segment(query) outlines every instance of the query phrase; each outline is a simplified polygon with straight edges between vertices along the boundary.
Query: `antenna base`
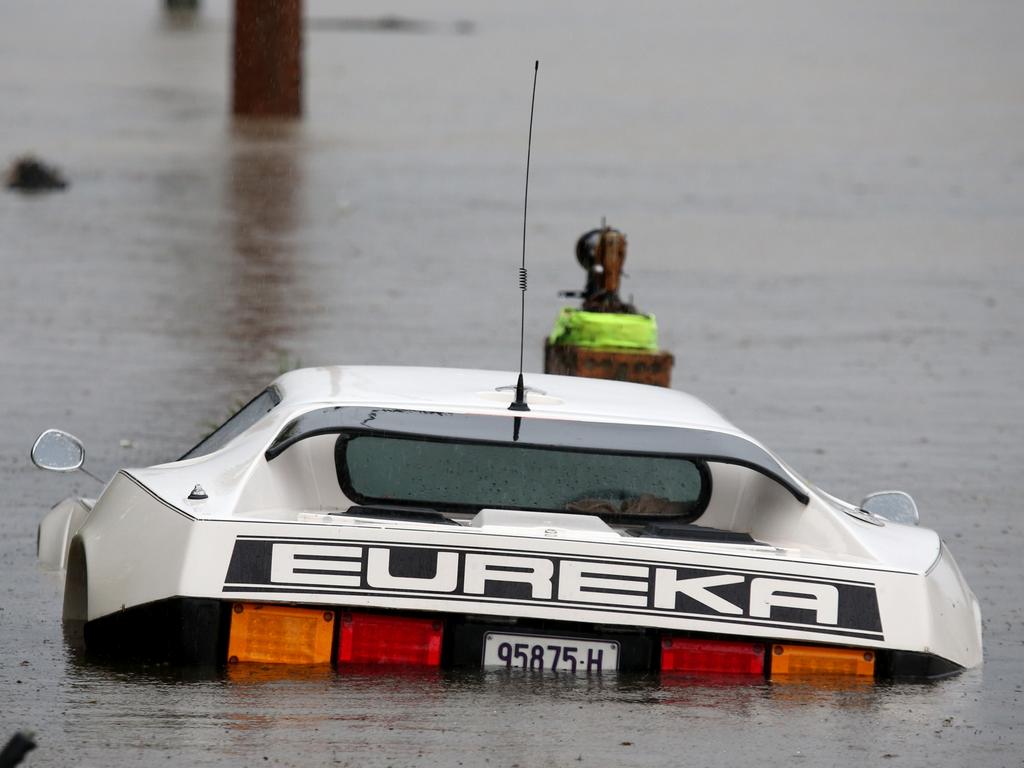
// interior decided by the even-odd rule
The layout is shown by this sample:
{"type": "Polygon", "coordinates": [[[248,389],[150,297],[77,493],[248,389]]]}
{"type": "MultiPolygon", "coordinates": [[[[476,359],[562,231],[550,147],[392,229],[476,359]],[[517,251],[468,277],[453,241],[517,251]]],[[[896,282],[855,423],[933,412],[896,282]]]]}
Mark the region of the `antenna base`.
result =
{"type": "Polygon", "coordinates": [[[509,410],[516,411],[531,411],[526,401],[523,375],[520,371],[517,382],[515,392],[515,400],[509,405],[509,410]]]}

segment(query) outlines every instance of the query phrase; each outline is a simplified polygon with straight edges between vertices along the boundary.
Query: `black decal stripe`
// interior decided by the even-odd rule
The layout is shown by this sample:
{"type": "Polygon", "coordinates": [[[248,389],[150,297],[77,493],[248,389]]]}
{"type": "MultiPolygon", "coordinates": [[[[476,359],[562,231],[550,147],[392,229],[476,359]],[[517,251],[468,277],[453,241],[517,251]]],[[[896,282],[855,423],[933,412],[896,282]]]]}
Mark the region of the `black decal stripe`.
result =
{"type": "MultiPolygon", "coordinates": [[[[221,592],[237,592],[262,591],[296,593],[316,593],[333,594],[340,591],[352,591],[343,587],[312,586],[306,582],[276,582],[274,586],[259,587],[250,585],[225,585],[221,592]],[[285,587],[292,587],[295,589],[285,589],[285,587]]],[[[357,592],[350,592],[354,594],[388,594],[361,586],[357,592]]],[[[358,577],[356,573],[345,574],[332,571],[331,576],[358,577]]],[[[424,593],[442,596],[448,593],[439,593],[435,591],[429,591],[424,593]]]]}
{"type": "MultiPolygon", "coordinates": [[[[642,592],[645,598],[643,608],[648,614],[678,616],[698,615],[729,621],[699,598],[677,593],[673,606],[654,606],[649,577],[637,577],[622,582],[613,574],[601,573],[602,561],[575,561],[570,558],[551,556],[543,558],[524,555],[521,560],[550,563],[556,575],[571,561],[595,578],[581,580],[577,587],[581,592],[580,602],[599,602],[603,594],[608,602],[635,602],[642,592]]],[[[826,585],[838,592],[838,626],[862,632],[880,633],[882,629],[875,588],[870,585],[795,578],[778,578],[781,574],[768,574],[772,581],[782,581],[780,595],[803,596],[800,585],[826,585]]],[[[237,540],[225,583],[278,588],[284,583],[271,581],[270,557],[275,541],[243,539],[237,540]]],[[[531,600],[533,596],[528,575],[534,573],[533,567],[486,562],[491,574],[482,600],[531,600]]],[[[297,568],[294,559],[292,567],[297,574],[311,574],[313,583],[303,582],[304,587],[357,587],[366,593],[370,590],[362,560],[355,557],[344,559],[326,557],[338,567],[331,569],[326,562],[321,568],[297,568]],[[341,585],[318,579],[318,575],[343,576],[341,585]],[[359,575],[359,581],[351,584],[345,577],[351,573],[359,575]],[[339,570],[343,563],[352,570],[339,570]]],[[[669,565],[664,569],[680,582],[698,580],[710,574],[721,574],[744,583],[715,587],[711,593],[737,606],[744,616],[749,616],[749,577],[722,569],[693,566],[669,565]]],[[[771,605],[770,613],[762,617],[766,623],[787,626],[822,627],[812,607],[806,608],[771,605]]],[[[407,578],[434,578],[440,549],[429,547],[358,548],[363,553],[375,548],[392,555],[404,553],[406,558],[421,552],[431,563],[420,563],[406,574],[407,578]]],[[[460,554],[458,550],[443,552],[450,561],[460,554]]],[[[319,566],[323,561],[307,560],[304,565],[319,566]]],[[[395,590],[379,589],[377,594],[395,594],[395,590]]],[[[457,588],[460,598],[475,599],[457,588]]],[[[553,594],[558,595],[558,585],[552,584],[553,594]]],[[[634,562],[631,568],[643,567],[634,562]]],[[[426,588],[417,593],[434,591],[426,588]]],[[[298,550],[292,557],[302,556],[298,550]]]]}
{"type": "Polygon", "coordinates": [[[312,587],[288,588],[241,585],[225,585],[222,591],[228,593],[312,594],[392,597],[434,601],[450,601],[551,608],[571,608],[602,613],[638,615],[685,619],[741,626],[752,626],[766,628],[789,629],[822,635],[852,637],[884,641],[884,633],[841,628],[830,629],[815,625],[732,617],[621,607],[607,607],[599,604],[576,601],[556,601],[522,600],[474,595],[470,596],[449,593],[372,590],[333,589],[312,587]]]}
{"type": "Polygon", "coordinates": [[[158,495],[136,478],[123,469],[118,474],[126,478],[152,498],[159,503],[170,510],[191,521],[200,521],[200,519],[173,505],[158,495]]]}
{"type": "MultiPolygon", "coordinates": [[[[287,542],[292,541],[343,546],[390,546],[427,547],[453,551],[514,552],[526,551],[534,556],[538,555],[537,551],[481,547],[470,545],[435,545],[419,543],[346,540],[346,544],[334,539],[280,536],[276,537],[253,534],[238,534],[237,539],[254,539],[287,542]]],[[[685,549],[644,542],[643,548],[677,553],[748,559],[771,562],[798,562],[784,557],[766,557],[762,555],[730,551],[685,549]]],[[[903,570],[866,565],[846,565],[841,563],[801,560],[801,565],[904,575],[922,575],[915,571],[903,570]]],[[[458,530],[453,526],[445,526],[444,531],[390,527],[383,529],[388,532],[411,533],[418,536],[429,535],[482,535],[481,529],[458,530]]],[[[283,525],[282,521],[245,519],[236,521],[216,520],[209,521],[236,524],[264,524],[283,525]]],[[[597,541],[581,539],[564,539],[564,543],[608,545],[607,541],[597,541]]],[[[381,531],[381,525],[361,526],[347,525],[344,527],[359,530],[381,531]]],[[[524,535],[510,534],[486,533],[488,537],[523,539],[524,535]]],[[[607,562],[635,563],[638,561],[618,558],[592,558],[607,562]]],[[[301,523],[315,527],[329,527],[336,530],[341,526],[328,523],[301,523]]],[[[584,560],[594,556],[580,555],[573,558],[584,560]]],[[[850,583],[867,584],[871,582],[851,581],[850,583]]]]}
{"type": "MultiPolygon", "coordinates": [[[[874,587],[874,582],[821,576],[815,576],[757,569],[688,563],[676,563],[645,560],[633,560],[620,557],[604,557],[595,555],[550,553],[526,550],[469,546],[435,545],[426,543],[361,541],[349,540],[342,542],[335,540],[309,539],[300,537],[270,537],[239,534],[238,539],[286,543],[300,542],[314,545],[331,544],[338,546],[393,549],[398,548],[424,548],[435,552],[470,553],[480,553],[552,560],[561,560],[667,568],[694,568],[719,573],[733,573],[776,578],[797,582],[840,584],[874,587]]],[[[779,559],[773,561],[791,564],[844,569],[869,570],[873,572],[892,573],[903,575],[919,575],[906,571],[884,571],[856,566],[851,566],[779,559]]],[[[721,557],[734,557],[733,553],[696,553],[690,550],[672,550],[681,554],[703,554],[721,557]]],[[[605,574],[595,571],[594,574],[604,578],[646,578],[605,574]]],[[[487,564],[489,570],[499,566],[487,564]]],[[[590,573],[584,570],[583,575],[590,573]]]]}
{"type": "MultiPolygon", "coordinates": [[[[536,568],[528,566],[515,566],[493,563],[485,563],[485,573],[484,580],[487,578],[486,574],[497,574],[501,573],[520,574],[535,574],[536,568]]],[[[534,559],[537,559],[552,563],[552,559],[547,557],[539,557],[534,559]]]]}

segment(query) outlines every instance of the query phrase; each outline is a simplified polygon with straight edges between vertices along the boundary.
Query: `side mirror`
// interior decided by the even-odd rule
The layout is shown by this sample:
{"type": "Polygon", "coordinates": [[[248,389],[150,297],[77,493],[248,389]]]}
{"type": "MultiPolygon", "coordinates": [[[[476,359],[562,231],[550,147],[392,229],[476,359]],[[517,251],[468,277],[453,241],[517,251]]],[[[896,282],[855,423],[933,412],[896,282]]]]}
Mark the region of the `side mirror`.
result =
{"type": "Polygon", "coordinates": [[[85,453],[83,445],[79,439],[69,433],[55,429],[48,429],[38,436],[31,450],[31,460],[38,468],[62,472],[71,472],[82,468],[85,457],[85,453]]]}
{"type": "Polygon", "coordinates": [[[919,514],[916,504],[913,499],[908,493],[901,491],[883,491],[870,494],[862,500],[860,507],[865,511],[889,521],[900,524],[911,525],[919,525],[919,514]]]}

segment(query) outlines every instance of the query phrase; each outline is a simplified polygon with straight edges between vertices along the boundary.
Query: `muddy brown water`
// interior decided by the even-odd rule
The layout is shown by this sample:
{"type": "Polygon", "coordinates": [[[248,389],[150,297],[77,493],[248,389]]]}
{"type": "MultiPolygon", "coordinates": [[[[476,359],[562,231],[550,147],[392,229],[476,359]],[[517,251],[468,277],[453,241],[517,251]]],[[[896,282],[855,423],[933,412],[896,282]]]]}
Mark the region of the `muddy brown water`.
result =
{"type": "MultiPolygon", "coordinates": [[[[29,150],[62,168],[71,188],[45,195],[0,194],[0,480],[0,739],[20,728],[33,729],[39,744],[28,765],[523,765],[1023,765],[1021,500],[1024,291],[1024,49],[1018,44],[1024,9],[1007,3],[902,2],[656,3],[634,10],[612,3],[523,4],[487,9],[474,3],[390,4],[386,12],[415,22],[400,32],[352,32],[333,4],[308,3],[306,119],[297,125],[232,124],[226,116],[228,4],[205,1],[198,16],[165,17],[156,1],[76,4],[21,0],[6,4],[0,34],[0,156],[4,163],[29,150]],[[89,467],[99,475],[172,458],[284,367],[330,363],[391,363],[513,368],[517,359],[519,221],[531,64],[541,58],[529,225],[528,372],[541,366],[540,343],[561,304],[555,290],[583,284],[571,250],[576,236],[605,217],[629,236],[626,293],[659,318],[663,343],[678,356],[674,384],[709,401],[827,490],[854,501],[872,490],[901,487],[917,496],[924,523],[942,532],[981,602],[985,625],[985,666],[940,683],[838,687],[675,682],[643,677],[561,678],[490,674],[384,676],[196,674],[174,669],[101,665],[81,658],[61,633],[59,580],[35,566],[35,528],[47,508],[66,495],[96,492],[89,478],[42,473],[28,465],[27,448],[43,427],[64,426],[87,441],[89,467]]],[[[356,1],[344,7],[344,19],[379,19],[380,5],[356,1]]]]}

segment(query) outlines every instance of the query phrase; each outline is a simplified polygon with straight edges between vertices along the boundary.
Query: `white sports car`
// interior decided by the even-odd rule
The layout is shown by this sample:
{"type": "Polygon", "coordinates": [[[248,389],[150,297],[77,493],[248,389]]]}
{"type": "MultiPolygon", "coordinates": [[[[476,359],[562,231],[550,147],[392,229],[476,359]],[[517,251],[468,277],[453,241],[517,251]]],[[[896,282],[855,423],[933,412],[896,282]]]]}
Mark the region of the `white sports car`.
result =
{"type": "MultiPolygon", "coordinates": [[[[95,501],[71,498],[55,506],[39,527],[39,556],[51,568],[66,568],[64,619],[82,622],[89,652],[205,664],[267,663],[505,667],[585,673],[615,670],[786,676],[815,674],[872,677],[937,677],[982,663],[979,605],[938,534],[918,526],[914,502],[899,492],[876,493],[858,507],[835,499],[802,479],[773,454],[700,401],[681,392],[635,384],[530,374],[526,410],[509,410],[515,374],[488,371],[387,367],[326,367],[288,372],[177,461],[118,472],[95,501]]],[[[74,437],[49,429],[32,450],[37,465],[65,471],[81,467],[84,453],[74,437]]]]}

